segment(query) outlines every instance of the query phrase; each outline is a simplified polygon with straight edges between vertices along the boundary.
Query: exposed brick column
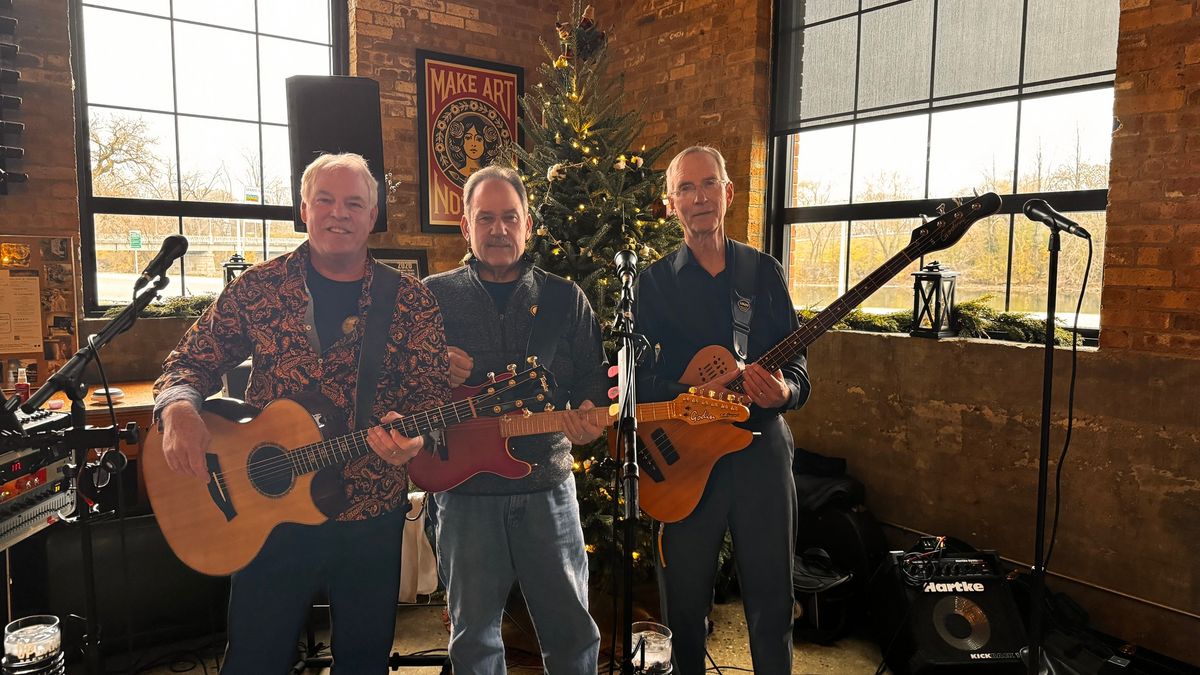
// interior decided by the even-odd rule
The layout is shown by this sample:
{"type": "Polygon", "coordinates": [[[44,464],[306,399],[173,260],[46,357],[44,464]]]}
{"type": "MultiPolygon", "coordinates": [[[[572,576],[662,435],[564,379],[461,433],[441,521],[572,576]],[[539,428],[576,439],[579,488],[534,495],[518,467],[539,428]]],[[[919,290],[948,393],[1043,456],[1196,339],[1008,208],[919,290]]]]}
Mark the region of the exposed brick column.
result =
{"type": "Polygon", "coordinates": [[[650,145],[674,134],[677,143],[662,159],[662,169],[678,149],[697,143],[714,145],[724,153],[736,193],[726,224],[729,235],[761,248],[764,234],[765,158],[768,134],[771,18],[771,0],[619,0],[611,10],[599,6],[601,25],[614,25],[610,40],[614,72],[624,72],[627,105],[638,106],[647,125],[643,139],[650,145]]]}
{"type": "Polygon", "coordinates": [[[79,232],[77,180],[74,127],[74,110],[68,29],[68,0],[44,0],[37,2],[17,2],[7,14],[18,19],[15,40],[20,49],[14,65],[22,73],[18,85],[5,85],[5,93],[22,97],[22,109],[5,117],[25,124],[25,132],[19,136],[5,136],[6,141],[24,148],[24,159],[9,161],[8,169],[29,174],[28,183],[9,185],[9,195],[0,197],[0,233],[35,235],[76,236],[79,232]]]}
{"type": "Polygon", "coordinates": [[[1117,63],[1115,113],[1121,124],[1113,141],[1101,322],[1101,347],[1116,348],[1200,356],[1200,41],[1200,0],[1122,0],[1117,63]]]}

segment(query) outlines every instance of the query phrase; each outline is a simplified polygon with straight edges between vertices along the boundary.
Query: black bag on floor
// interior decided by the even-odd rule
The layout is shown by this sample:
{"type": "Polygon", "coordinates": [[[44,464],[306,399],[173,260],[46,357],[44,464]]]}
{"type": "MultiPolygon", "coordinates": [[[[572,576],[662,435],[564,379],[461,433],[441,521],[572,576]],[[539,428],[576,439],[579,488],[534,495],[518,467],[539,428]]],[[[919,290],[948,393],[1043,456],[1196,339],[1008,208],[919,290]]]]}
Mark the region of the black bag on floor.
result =
{"type": "Polygon", "coordinates": [[[820,644],[831,644],[862,624],[865,616],[867,583],[881,563],[886,552],[884,536],[879,524],[863,504],[865,489],[859,481],[844,474],[845,461],[797,449],[794,466],[799,509],[796,548],[797,553],[793,582],[799,613],[794,625],[794,634],[799,639],[820,644]]]}

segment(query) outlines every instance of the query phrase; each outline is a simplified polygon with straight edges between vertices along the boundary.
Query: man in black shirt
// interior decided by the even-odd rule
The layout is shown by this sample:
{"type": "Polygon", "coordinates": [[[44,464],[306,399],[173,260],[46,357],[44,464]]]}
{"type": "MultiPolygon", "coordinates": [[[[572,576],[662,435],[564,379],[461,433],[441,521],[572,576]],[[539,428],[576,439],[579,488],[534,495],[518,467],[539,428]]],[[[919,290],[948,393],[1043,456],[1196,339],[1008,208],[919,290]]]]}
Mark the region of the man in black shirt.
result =
{"type": "MultiPolygon", "coordinates": [[[[799,327],[780,264],[768,256],[726,238],[723,220],[734,194],[721,153],[712,147],[692,146],[674,157],[666,173],[669,211],[678,216],[684,230],[684,245],[645,270],[639,279],[635,305],[637,329],[659,348],[655,365],[641,370],[639,398],[667,401],[688,388],[679,382],[696,352],[714,343],[734,352],[733,304],[738,260],[754,262],[754,280],[743,383],[752,405],[750,419],[742,426],[760,433],[748,447],[716,462],[697,508],[683,520],[663,525],[659,577],[664,619],[673,633],[677,674],[694,675],[705,673],[706,618],[710,608],[718,554],[726,529],[732,533],[755,673],[766,674],[791,673],[792,573],[796,518],[796,494],[792,474],[793,440],[781,412],[803,405],[811,390],[803,353],[771,373],[755,362],[761,355],[799,327]]],[[[735,371],[701,386],[706,389],[720,389],[739,373],[735,371]]]]}

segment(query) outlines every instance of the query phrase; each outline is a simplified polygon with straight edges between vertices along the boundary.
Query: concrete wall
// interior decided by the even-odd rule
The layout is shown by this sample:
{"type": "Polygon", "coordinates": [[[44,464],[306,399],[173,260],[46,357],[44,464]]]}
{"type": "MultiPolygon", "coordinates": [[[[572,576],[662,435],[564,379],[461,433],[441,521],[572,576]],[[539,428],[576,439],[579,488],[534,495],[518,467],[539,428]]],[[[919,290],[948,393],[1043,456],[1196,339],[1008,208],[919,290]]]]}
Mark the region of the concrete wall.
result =
{"type": "MultiPolygon", "coordinates": [[[[955,536],[1027,565],[1033,562],[1034,531],[1044,351],[1040,347],[969,340],[933,340],[842,331],[821,337],[809,350],[814,392],[808,406],[788,416],[798,447],[848,459],[851,473],[867,484],[869,506],[882,521],[921,532],[955,536]]],[[[1087,584],[1052,578],[1051,586],[1081,601],[1105,632],[1199,664],[1200,650],[1194,639],[1200,629],[1200,569],[1194,546],[1200,534],[1200,430],[1200,359],[1103,349],[1080,351],[1072,441],[1062,479],[1062,516],[1050,571],[1087,584]]],[[[1056,350],[1051,443],[1051,489],[1065,433],[1071,350],[1056,350]]]]}

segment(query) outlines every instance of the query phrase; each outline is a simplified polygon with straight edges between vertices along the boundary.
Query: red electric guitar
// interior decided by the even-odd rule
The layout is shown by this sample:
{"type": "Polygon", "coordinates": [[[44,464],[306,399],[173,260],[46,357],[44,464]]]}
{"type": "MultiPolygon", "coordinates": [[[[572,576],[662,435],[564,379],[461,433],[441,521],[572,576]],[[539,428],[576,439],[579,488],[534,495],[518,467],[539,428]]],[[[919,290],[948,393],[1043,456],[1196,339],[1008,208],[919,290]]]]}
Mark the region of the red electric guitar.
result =
{"type": "MultiPolygon", "coordinates": [[[[517,437],[564,431],[564,416],[574,411],[553,411],[534,413],[527,409],[521,414],[508,414],[498,418],[476,419],[453,425],[445,429],[446,442],[437,448],[425,448],[408,464],[410,480],[419,487],[432,492],[449,490],[477,474],[486,472],[510,479],[522,478],[531,472],[531,465],[512,457],[507,439],[517,437]]],[[[739,403],[693,394],[682,394],[670,402],[638,404],[637,411],[638,421],[675,420],[684,427],[700,429],[711,438],[727,430],[743,431],[729,424],[708,424],[714,422],[745,421],[748,417],[749,409],[739,403]]],[[[606,408],[594,408],[586,412],[593,422],[606,424],[615,419],[617,408],[615,404],[606,408]]],[[[684,472],[689,462],[685,461],[675,470],[684,472]]]]}

